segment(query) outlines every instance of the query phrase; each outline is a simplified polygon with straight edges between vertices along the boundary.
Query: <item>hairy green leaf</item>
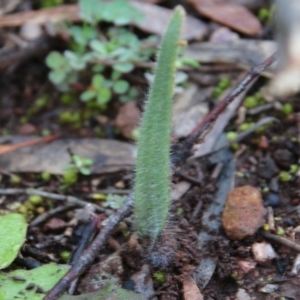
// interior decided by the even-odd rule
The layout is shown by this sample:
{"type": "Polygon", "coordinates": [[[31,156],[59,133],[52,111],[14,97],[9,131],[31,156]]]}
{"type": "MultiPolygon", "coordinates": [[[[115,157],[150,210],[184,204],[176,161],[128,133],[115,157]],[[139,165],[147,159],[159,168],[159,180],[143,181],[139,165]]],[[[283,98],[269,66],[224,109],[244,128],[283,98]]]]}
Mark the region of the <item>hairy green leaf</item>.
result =
{"type": "Polygon", "coordinates": [[[170,202],[170,148],[171,120],[172,100],[174,93],[175,64],[176,60],[179,41],[184,18],[184,12],[181,7],[177,7],[170,22],[166,33],[163,39],[155,73],[154,81],[150,89],[149,97],[145,107],[145,112],[142,121],[138,143],[138,151],[136,167],[136,179],[134,192],[135,196],[135,207],[134,211],[136,223],[137,232],[140,238],[146,237],[150,238],[152,247],[162,231],[168,218],[170,202]]]}

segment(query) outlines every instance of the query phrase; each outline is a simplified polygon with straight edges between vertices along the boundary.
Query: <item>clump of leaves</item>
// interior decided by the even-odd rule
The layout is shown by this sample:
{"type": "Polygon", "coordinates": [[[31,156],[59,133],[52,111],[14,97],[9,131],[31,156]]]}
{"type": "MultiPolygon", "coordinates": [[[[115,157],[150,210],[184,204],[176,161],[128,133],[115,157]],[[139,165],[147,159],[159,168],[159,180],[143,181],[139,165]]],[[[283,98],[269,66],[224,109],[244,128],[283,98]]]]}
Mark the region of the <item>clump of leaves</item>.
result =
{"type": "Polygon", "coordinates": [[[221,78],[218,84],[214,89],[212,93],[212,96],[215,98],[217,98],[222,95],[225,90],[230,86],[230,79],[226,77],[222,77],[224,78],[221,78]]]}
{"type": "Polygon", "coordinates": [[[176,60],[181,30],[184,18],[184,12],[181,7],[177,7],[171,20],[162,42],[161,49],[158,55],[158,60],[153,83],[150,89],[148,100],[145,106],[145,110],[140,129],[140,135],[138,141],[138,151],[136,167],[136,179],[134,190],[135,203],[134,212],[136,223],[136,227],[139,238],[150,241],[149,249],[152,249],[159,236],[162,232],[165,226],[168,217],[170,202],[170,148],[171,120],[172,100],[174,93],[174,82],[176,67],[176,60]]]}
{"type": "MultiPolygon", "coordinates": [[[[50,69],[49,78],[52,83],[56,86],[58,90],[66,92],[73,88],[73,85],[80,81],[81,83],[90,82],[90,85],[80,94],[80,99],[91,107],[105,108],[106,103],[110,101],[113,96],[121,102],[127,102],[136,99],[138,92],[134,87],[130,87],[129,83],[125,78],[127,73],[131,72],[135,67],[148,62],[155,52],[157,38],[152,36],[144,39],[139,39],[137,35],[120,26],[128,25],[140,20],[144,17],[125,0],[102,1],[96,0],[83,1],[79,1],[80,11],[84,24],[68,26],[64,29],[68,32],[71,39],[69,49],[62,53],[54,51],[47,56],[46,63],[50,69]],[[99,32],[95,24],[100,21],[112,22],[116,27],[110,27],[107,31],[99,32]]],[[[194,60],[186,57],[182,57],[175,63],[180,67],[184,66],[199,67],[199,64],[194,60]]],[[[181,83],[187,79],[187,75],[182,72],[176,76],[177,83],[181,83]]]]}
{"type": "Polygon", "coordinates": [[[265,101],[262,95],[258,92],[253,95],[246,97],[243,103],[244,107],[248,109],[251,109],[261,105],[265,104],[265,101]]]}
{"type": "Polygon", "coordinates": [[[91,84],[89,88],[81,94],[81,100],[85,102],[89,101],[93,101],[101,107],[111,99],[113,94],[119,97],[122,102],[133,100],[137,95],[136,90],[129,88],[129,83],[122,78],[124,74],[132,71],[135,67],[135,63],[148,61],[154,52],[153,36],[143,40],[139,40],[135,34],[124,28],[116,27],[109,28],[107,32],[98,32],[95,23],[101,21],[111,22],[117,25],[126,25],[141,19],[143,16],[126,1],[122,0],[114,0],[110,2],[102,1],[100,6],[98,1],[90,0],[92,1],[80,1],[80,13],[85,23],[81,26],[75,25],[66,28],[71,37],[70,48],[62,53],[54,51],[49,54],[46,59],[46,64],[50,68],[49,79],[60,91],[68,91],[79,79],[86,78],[88,67],[95,74],[91,74],[91,84]],[[111,76],[107,76],[107,70],[112,70],[111,76]]]}

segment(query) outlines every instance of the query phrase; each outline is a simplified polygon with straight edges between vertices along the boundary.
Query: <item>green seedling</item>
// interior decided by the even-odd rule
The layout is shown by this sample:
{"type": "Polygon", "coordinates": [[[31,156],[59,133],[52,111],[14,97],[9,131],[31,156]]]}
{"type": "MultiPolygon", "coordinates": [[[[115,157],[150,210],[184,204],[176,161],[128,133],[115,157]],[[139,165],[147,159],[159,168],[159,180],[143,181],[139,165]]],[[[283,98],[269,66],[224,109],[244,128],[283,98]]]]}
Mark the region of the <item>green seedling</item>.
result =
{"type": "Polygon", "coordinates": [[[266,223],[262,226],[262,228],[263,230],[268,232],[269,230],[270,232],[270,225],[266,223]]]}
{"type": "Polygon", "coordinates": [[[238,137],[238,133],[231,131],[226,133],[226,137],[228,141],[233,141],[234,140],[238,137]]]}
{"type": "Polygon", "coordinates": [[[300,167],[296,164],[292,164],[291,166],[290,164],[290,168],[289,172],[293,174],[296,174],[298,172],[299,168],[300,167]]]}
{"type": "Polygon", "coordinates": [[[276,232],[277,235],[280,236],[284,236],[285,234],[285,232],[283,228],[279,226],[278,225],[276,232]]]}
{"type": "Polygon", "coordinates": [[[87,158],[82,158],[77,155],[72,155],[72,163],[71,163],[65,167],[65,171],[63,175],[63,183],[60,187],[61,189],[65,189],[76,183],[78,179],[78,174],[86,175],[90,175],[91,173],[90,169],[88,168],[93,165],[93,161],[91,159],[87,158]]]}
{"type": "Polygon", "coordinates": [[[29,202],[34,206],[38,206],[42,203],[43,199],[41,196],[37,195],[30,195],[28,199],[29,202]]]}
{"type": "Polygon", "coordinates": [[[225,77],[223,78],[221,78],[218,84],[214,89],[212,93],[212,97],[217,98],[222,95],[225,90],[230,86],[230,82],[231,83],[229,78],[225,77]]]}
{"type": "Polygon", "coordinates": [[[11,174],[10,178],[10,182],[13,184],[17,184],[21,183],[21,179],[22,181],[21,177],[15,174],[11,174]]]}
{"type": "Polygon", "coordinates": [[[268,9],[269,8],[263,8],[259,9],[258,14],[258,16],[257,14],[259,20],[263,22],[269,23],[272,20],[274,12],[274,6],[270,6],[272,7],[268,9]]]}
{"type": "Polygon", "coordinates": [[[152,248],[163,230],[167,222],[170,204],[170,145],[172,100],[174,93],[174,79],[176,70],[175,66],[180,37],[181,30],[184,18],[184,12],[181,7],[177,7],[168,27],[167,31],[163,39],[158,58],[154,81],[150,89],[149,96],[145,106],[145,110],[140,129],[140,134],[138,142],[138,152],[136,166],[136,174],[134,191],[135,201],[134,213],[136,225],[137,233],[140,239],[150,240],[150,249],[152,248]]]}
{"type": "Polygon", "coordinates": [[[41,175],[42,180],[45,181],[49,181],[51,178],[51,174],[47,172],[42,172],[41,175]]]}
{"type": "Polygon", "coordinates": [[[239,126],[239,130],[242,131],[246,131],[253,127],[254,125],[254,123],[252,122],[248,123],[243,123],[239,126]]]}
{"type": "Polygon", "coordinates": [[[282,112],[286,115],[290,115],[293,111],[293,106],[289,103],[285,103],[282,107],[282,112]]]}
{"type": "Polygon", "coordinates": [[[253,96],[249,96],[245,98],[244,102],[244,106],[248,109],[254,108],[258,106],[258,100],[253,96]]]}
{"type": "Polygon", "coordinates": [[[166,278],[164,273],[159,271],[153,273],[153,278],[161,284],[163,284],[165,282],[166,278]]]}
{"type": "Polygon", "coordinates": [[[96,200],[105,201],[107,199],[107,195],[99,193],[94,193],[91,195],[92,199],[96,200]]]}
{"type": "Polygon", "coordinates": [[[61,123],[65,124],[69,124],[74,128],[76,129],[81,127],[81,113],[78,111],[73,111],[65,110],[67,111],[62,111],[59,115],[59,119],[61,123]]]}
{"type": "Polygon", "coordinates": [[[188,66],[194,68],[200,68],[200,66],[201,66],[199,62],[192,58],[183,56],[181,57],[179,57],[176,61],[176,67],[178,68],[182,68],[186,66],[188,66]]]}
{"type": "Polygon", "coordinates": [[[63,262],[67,263],[69,261],[71,254],[69,251],[64,251],[60,253],[60,257],[63,262]]]}
{"type": "Polygon", "coordinates": [[[78,178],[78,173],[75,171],[66,171],[63,175],[63,183],[60,187],[61,189],[65,189],[71,186],[77,182],[78,178]]]}
{"type": "Polygon", "coordinates": [[[265,102],[261,93],[257,92],[257,93],[251,96],[246,97],[243,104],[247,109],[251,109],[264,104],[265,102]]]}
{"type": "Polygon", "coordinates": [[[291,180],[292,178],[292,177],[288,172],[282,171],[279,173],[279,179],[283,182],[287,182],[291,180]]]}
{"type": "Polygon", "coordinates": [[[61,5],[65,2],[62,0],[40,0],[39,3],[42,8],[47,8],[54,7],[60,5],[61,5]]]}
{"type": "Polygon", "coordinates": [[[60,103],[64,105],[70,105],[74,103],[75,101],[76,103],[76,98],[73,94],[69,93],[63,93],[60,97],[60,103]]]}
{"type": "Polygon", "coordinates": [[[266,188],[265,186],[262,190],[263,193],[268,193],[270,190],[270,188],[266,186],[266,188]]]}
{"type": "Polygon", "coordinates": [[[72,163],[66,166],[65,170],[68,171],[74,171],[83,175],[90,175],[91,173],[90,169],[88,168],[91,167],[93,165],[93,161],[92,160],[88,158],[84,158],[80,157],[77,155],[72,155],[72,163]]]}

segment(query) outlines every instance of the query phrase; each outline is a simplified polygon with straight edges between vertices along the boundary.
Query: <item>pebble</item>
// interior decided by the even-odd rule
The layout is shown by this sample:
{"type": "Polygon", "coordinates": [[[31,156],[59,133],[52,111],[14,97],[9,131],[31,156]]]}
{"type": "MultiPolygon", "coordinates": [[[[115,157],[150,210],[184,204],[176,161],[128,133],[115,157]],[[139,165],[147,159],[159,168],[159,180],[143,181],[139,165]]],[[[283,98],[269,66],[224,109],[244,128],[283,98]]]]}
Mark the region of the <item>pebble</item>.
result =
{"type": "Polygon", "coordinates": [[[275,151],[273,155],[276,162],[279,167],[288,168],[292,162],[292,154],[289,150],[285,149],[279,149],[275,151]]]}
{"type": "Polygon", "coordinates": [[[247,290],[239,288],[237,293],[236,296],[235,300],[251,300],[251,299],[250,295],[245,291],[247,290]]]}
{"type": "Polygon", "coordinates": [[[246,237],[252,236],[265,222],[266,210],[263,206],[262,201],[262,197],[260,192],[257,188],[247,185],[240,187],[234,189],[230,192],[228,194],[222,217],[222,223],[226,234],[229,239],[234,240],[240,240],[246,237]]]}
{"type": "Polygon", "coordinates": [[[25,123],[27,124],[24,124],[20,127],[18,131],[19,131],[19,134],[24,135],[32,134],[36,132],[37,130],[37,129],[34,125],[30,123],[25,123]]]}
{"type": "Polygon", "coordinates": [[[256,262],[263,264],[277,257],[277,255],[272,246],[269,244],[265,242],[260,242],[262,243],[254,243],[251,247],[252,253],[256,262]]]}
{"type": "Polygon", "coordinates": [[[257,263],[253,261],[245,260],[238,260],[237,262],[237,266],[238,266],[240,271],[242,274],[246,274],[253,270],[253,268],[254,270],[257,263]]]}
{"type": "Polygon", "coordinates": [[[278,194],[276,193],[271,192],[266,195],[264,205],[267,206],[275,207],[280,205],[280,198],[278,194]]]}
{"type": "Polygon", "coordinates": [[[278,290],[279,288],[279,286],[277,285],[272,284],[268,284],[263,287],[258,290],[264,293],[272,293],[278,290]]]}

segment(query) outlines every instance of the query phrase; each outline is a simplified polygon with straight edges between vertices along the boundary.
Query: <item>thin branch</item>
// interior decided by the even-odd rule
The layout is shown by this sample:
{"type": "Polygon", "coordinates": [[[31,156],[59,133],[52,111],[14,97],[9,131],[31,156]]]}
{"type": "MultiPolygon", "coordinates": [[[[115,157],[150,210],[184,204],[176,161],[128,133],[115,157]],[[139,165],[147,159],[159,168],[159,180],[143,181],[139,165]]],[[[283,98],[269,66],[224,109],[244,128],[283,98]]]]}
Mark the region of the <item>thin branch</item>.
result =
{"type": "Polygon", "coordinates": [[[240,82],[236,88],[209,113],[199,125],[195,127],[195,128],[189,136],[183,143],[181,146],[175,145],[173,150],[176,154],[174,155],[175,159],[176,159],[175,164],[180,164],[180,160],[185,160],[189,155],[192,147],[198,138],[204,133],[210,129],[219,116],[235,98],[243,92],[251,82],[255,79],[269,66],[276,61],[277,57],[277,53],[275,53],[258,65],[251,69],[244,79],[240,82]],[[176,155],[177,153],[180,155],[176,155]],[[178,153],[182,152],[181,154],[178,153]]]}
{"type": "Polygon", "coordinates": [[[60,206],[54,209],[48,211],[35,218],[34,220],[30,222],[30,226],[33,227],[33,226],[37,226],[42,223],[43,223],[52,217],[58,214],[60,214],[67,211],[72,209],[78,206],[79,205],[71,204],[67,204],[69,205],[61,206],[60,206]]]}
{"type": "Polygon", "coordinates": [[[300,252],[300,245],[299,245],[288,239],[268,232],[262,231],[261,230],[261,235],[264,237],[280,244],[288,247],[298,252],[300,252]]]}
{"type": "Polygon", "coordinates": [[[100,212],[104,212],[104,209],[99,206],[79,199],[73,196],[69,196],[52,193],[49,193],[41,190],[28,188],[28,189],[9,188],[11,189],[0,189],[0,195],[13,195],[20,194],[33,195],[37,195],[54,200],[65,201],[69,204],[76,205],[82,207],[86,206],[88,204],[92,206],[96,211],[100,212]]]}
{"type": "Polygon", "coordinates": [[[270,65],[277,59],[277,54],[275,53],[265,60],[265,61],[251,69],[249,73],[227,97],[217,105],[217,107],[210,112],[206,117],[192,132],[188,138],[197,139],[201,135],[202,129],[208,126],[214,122],[218,117],[235,98],[244,91],[249,84],[256,78],[270,65]]]}
{"type": "Polygon", "coordinates": [[[87,270],[87,269],[93,262],[98,255],[111,233],[116,228],[120,221],[131,213],[133,206],[133,196],[134,195],[130,194],[121,208],[108,218],[106,222],[106,226],[102,229],[98,235],[87,250],[83,254],[76,263],[67,273],[47,294],[43,300],[54,300],[70,286],[71,282],[77,278],[87,270]]]}

